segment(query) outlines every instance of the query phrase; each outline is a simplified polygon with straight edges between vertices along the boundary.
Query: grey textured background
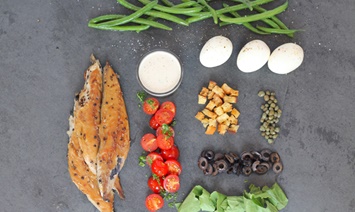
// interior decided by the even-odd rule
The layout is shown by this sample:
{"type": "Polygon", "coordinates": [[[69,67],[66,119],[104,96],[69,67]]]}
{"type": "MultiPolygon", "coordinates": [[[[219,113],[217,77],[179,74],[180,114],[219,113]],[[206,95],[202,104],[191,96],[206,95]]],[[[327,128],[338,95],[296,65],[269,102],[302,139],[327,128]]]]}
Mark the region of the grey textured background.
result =
{"type": "MultiPolygon", "coordinates": [[[[153,29],[140,33],[98,31],[87,27],[88,19],[100,15],[115,12],[128,13],[114,1],[84,0],[71,1],[49,0],[26,1],[14,0],[0,0],[0,7],[0,186],[2,193],[0,200],[0,211],[8,212],[23,211],[96,211],[93,206],[71,181],[68,174],[66,162],[68,117],[73,105],[74,94],[80,90],[83,84],[83,74],[89,63],[89,56],[92,52],[103,62],[109,60],[120,75],[131,124],[132,147],[126,164],[121,174],[121,180],[127,199],[121,202],[116,196],[115,207],[117,211],[145,211],[144,200],[149,191],[146,185],[148,169],[139,167],[137,158],[142,152],[139,142],[142,135],[150,131],[147,124],[149,119],[137,106],[136,92],[141,90],[136,80],[135,71],[141,55],[156,48],[167,48],[179,56],[186,72],[181,87],[171,96],[160,100],[173,100],[177,106],[176,144],[180,147],[183,170],[178,201],[183,199],[194,185],[199,184],[211,191],[216,190],[229,195],[239,195],[251,183],[258,185],[270,185],[277,180],[289,198],[289,204],[283,211],[288,212],[311,211],[319,212],[355,211],[355,104],[355,15],[355,5],[353,0],[338,1],[332,0],[290,1],[289,9],[279,16],[289,27],[305,29],[292,39],[285,36],[258,36],[239,26],[217,27],[210,20],[193,24],[188,28],[168,23],[174,30],[169,32],[153,29]],[[220,151],[260,150],[265,147],[272,148],[280,153],[285,169],[281,175],[276,176],[271,172],[264,176],[238,177],[224,174],[216,177],[206,177],[197,169],[196,162],[199,152],[208,148],[220,151]],[[226,82],[241,91],[237,106],[241,112],[240,129],[237,135],[215,136],[204,136],[203,128],[193,116],[202,107],[197,104],[197,92],[211,79],[221,83],[226,82]],[[286,42],[296,42],[304,48],[305,58],[301,67],[287,76],[274,75],[265,67],[256,73],[245,74],[237,70],[235,63],[237,54],[243,45],[255,38],[263,39],[272,49],[286,42]],[[275,91],[284,112],[281,121],[282,133],[273,146],[268,145],[261,137],[258,131],[261,101],[256,95],[259,89],[270,89],[275,91]],[[198,56],[203,44],[214,35],[223,35],[229,37],[235,46],[230,60],[222,66],[212,69],[205,68],[199,63],[198,56]]],[[[174,211],[165,206],[163,211],[174,211]]]]}

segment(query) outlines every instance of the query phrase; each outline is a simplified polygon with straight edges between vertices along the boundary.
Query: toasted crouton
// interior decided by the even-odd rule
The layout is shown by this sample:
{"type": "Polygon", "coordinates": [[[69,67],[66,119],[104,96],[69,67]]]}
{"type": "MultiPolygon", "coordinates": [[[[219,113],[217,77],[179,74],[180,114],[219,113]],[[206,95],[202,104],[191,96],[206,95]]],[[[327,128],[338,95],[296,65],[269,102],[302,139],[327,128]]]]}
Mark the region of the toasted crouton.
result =
{"type": "Polygon", "coordinates": [[[216,104],[214,105],[219,106],[223,104],[223,102],[221,98],[216,94],[213,96],[213,100],[212,101],[216,104]]]}
{"type": "Polygon", "coordinates": [[[205,116],[202,112],[198,112],[195,116],[195,118],[201,121],[205,118],[205,116]]]}
{"type": "Polygon", "coordinates": [[[228,119],[229,117],[227,113],[225,113],[217,117],[217,119],[216,119],[218,123],[222,123],[228,119]]]}
{"type": "Polygon", "coordinates": [[[207,98],[201,95],[198,95],[198,104],[205,104],[207,102],[207,98]]]}
{"type": "Polygon", "coordinates": [[[231,92],[232,88],[230,87],[225,83],[220,87],[223,89],[225,93],[229,95],[231,92]]]}
{"type": "Polygon", "coordinates": [[[201,124],[202,123],[204,128],[206,128],[209,124],[209,119],[205,118],[201,120],[201,124]]]}
{"type": "Polygon", "coordinates": [[[231,115],[228,119],[228,122],[229,120],[230,124],[234,124],[234,125],[238,124],[238,119],[233,115],[231,115]]]}
{"type": "Polygon", "coordinates": [[[206,105],[205,109],[206,108],[212,111],[214,109],[216,105],[213,101],[208,101],[210,102],[206,105]]]}
{"type": "Polygon", "coordinates": [[[221,106],[224,112],[231,112],[233,108],[232,104],[228,103],[229,102],[224,102],[221,106]]]}
{"type": "Polygon", "coordinates": [[[215,94],[212,90],[210,90],[207,95],[207,99],[210,100],[212,99],[215,94]]]}
{"type": "Polygon", "coordinates": [[[217,83],[213,81],[210,81],[208,87],[208,89],[212,90],[216,85],[217,83]]]}
{"type": "Polygon", "coordinates": [[[227,132],[228,126],[223,124],[219,124],[218,127],[217,132],[218,130],[218,133],[223,135],[227,132]]]}
{"type": "Polygon", "coordinates": [[[219,116],[223,114],[224,112],[223,108],[221,107],[223,106],[218,106],[220,107],[216,107],[214,110],[215,113],[219,116]]]}
{"type": "Polygon", "coordinates": [[[224,102],[233,103],[237,103],[237,99],[239,99],[235,96],[224,96],[223,98],[224,102]]]}
{"type": "Polygon", "coordinates": [[[209,135],[213,135],[215,133],[216,129],[216,127],[214,126],[209,125],[206,130],[205,133],[205,134],[209,135]]]}
{"type": "Polygon", "coordinates": [[[207,109],[203,109],[202,112],[204,114],[208,117],[214,119],[218,118],[217,117],[217,114],[216,114],[213,112],[207,109]]]}
{"type": "Polygon", "coordinates": [[[231,114],[235,116],[237,119],[239,117],[240,113],[236,108],[233,108],[231,112],[231,114]]]}
{"type": "Polygon", "coordinates": [[[229,129],[228,127],[228,132],[232,133],[236,133],[238,131],[239,127],[239,125],[230,125],[229,129]]]}
{"type": "Polygon", "coordinates": [[[211,90],[221,98],[223,98],[225,95],[224,90],[217,85],[211,90]]]}
{"type": "Polygon", "coordinates": [[[230,95],[233,96],[237,96],[235,97],[239,96],[239,91],[237,90],[233,90],[232,88],[230,95]]]}
{"type": "Polygon", "coordinates": [[[202,87],[202,88],[199,94],[200,95],[204,97],[207,97],[207,95],[209,91],[206,87],[202,87]]]}

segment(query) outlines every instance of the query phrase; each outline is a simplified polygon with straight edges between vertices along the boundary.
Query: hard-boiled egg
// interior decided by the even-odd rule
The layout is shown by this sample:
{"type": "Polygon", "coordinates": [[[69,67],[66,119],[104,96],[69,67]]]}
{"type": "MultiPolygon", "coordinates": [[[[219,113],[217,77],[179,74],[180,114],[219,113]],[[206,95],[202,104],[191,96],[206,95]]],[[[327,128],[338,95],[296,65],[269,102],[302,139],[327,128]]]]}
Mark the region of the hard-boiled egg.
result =
{"type": "Polygon", "coordinates": [[[271,71],[278,74],[287,74],[293,71],[300,66],[302,62],[304,57],[304,53],[302,47],[296,44],[292,43],[287,43],[280,46],[274,50],[270,56],[268,63],[268,66],[271,71]]]}
{"type": "Polygon", "coordinates": [[[200,61],[202,65],[209,68],[216,67],[223,64],[224,63],[229,59],[232,53],[233,47],[232,42],[227,38],[223,36],[215,36],[207,41],[205,45],[203,47],[200,53],[200,61]]]}
{"type": "Polygon", "coordinates": [[[258,70],[266,64],[269,58],[270,54],[270,50],[267,44],[264,42],[260,40],[254,40],[249,42],[242,48],[237,57],[237,67],[243,72],[248,73],[253,72],[258,70]]]}

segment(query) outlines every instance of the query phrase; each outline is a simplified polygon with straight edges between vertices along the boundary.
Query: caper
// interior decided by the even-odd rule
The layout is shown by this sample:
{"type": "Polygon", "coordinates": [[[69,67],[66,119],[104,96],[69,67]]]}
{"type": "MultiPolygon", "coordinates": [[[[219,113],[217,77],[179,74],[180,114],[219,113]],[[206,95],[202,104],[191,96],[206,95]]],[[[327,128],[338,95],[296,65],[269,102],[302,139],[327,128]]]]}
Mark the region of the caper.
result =
{"type": "Polygon", "coordinates": [[[271,103],[270,106],[271,108],[275,108],[276,106],[276,104],[275,103],[271,103]]]}
{"type": "Polygon", "coordinates": [[[275,129],[276,126],[273,122],[272,127],[274,127],[275,129]]]}
{"type": "Polygon", "coordinates": [[[278,115],[276,111],[274,114],[274,117],[277,117],[278,115]]]}
{"type": "Polygon", "coordinates": [[[275,132],[280,132],[280,128],[278,127],[276,127],[275,130],[275,132]]]}
{"type": "Polygon", "coordinates": [[[281,117],[281,113],[278,112],[278,116],[276,117],[280,118],[281,117]]]}
{"type": "Polygon", "coordinates": [[[263,113],[262,116],[263,119],[265,119],[267,115],[266,113],[263,113]]]}
{"type": "Polygon", "coordinates": [[[265,109],[266,108],[269,108],[269,104],[264,104],[265,109]]]}
{"type": "Polygon", "coordinates": [[[271,111],[267,110],[265,112],[266,114],[270,114],[268,113],[271,111]]]}
{"type": "Polygon", "coordinates": [[[265,139],[269,139],[269,136],[267,135],[264,136],[265,139]]]}
{"type": "Polygon", "coordinates": [[[272,110],[269,110],[269,116],[273,116],[274,114],[274,110],[270,109],[272,110]]]}
{"type": "Polygon", "coordinates": [[[263,131],[261,134],[262,137],[265,137],[266,135],[265,131],[264,133],[263,131]]]}
{"type": "Polygon", "coordinates": [[[274,102],[270,100],[268,102],[269,105],[274,102]]]}
{"type": "Polygon", "coordinates": [[[270,91],[266,91],[266,95],[270,95],[271,94],[270,91]]]}
{"type": "Polygon", "coordinates": [[[270,100],[274,100],[275,98],[275,96],[271,95],[270,98],[270,100]]]}
{"type": "Polygon", "coordinates": [[[265,130],[265,128],[266,127],[262,126],[260,127],[260,131],[264,132],[265,130]]]}
{"type": "Polygon", "coordinates": [[[279,110],[279,106],[277,105],[275,105],[275,109],[274,107],[275,111],[277,111],[279,110]]]}
{"type": "Polygon", "coordinates": [[[279,109],[276,111],[280,114],[283,112],[281,111],[283,110],[279,109]]]}
{"type": "Polygon", "coordinates": [[[275,92],[271,92],[271,95],[275,96],[276,95],[275,92]]]}
{"type": "Polygon", "coordinates": [[[277,118],[274,120],[276,124],[277,123],[279,122],[279,118],[277,118]]]}
{"type": "Polygon", "coordinates": [[[273,144],[274,142],[274,140],[273,139],[269,139],[267,140],[269,144],[273,144]]]}
{"type": "Polygon", "coordinates": [[[258,94],[259,97],[264,97],[265,93],[264,91],[259,91],[258,94]]]}
{"type": "Polygon", "coordinates": [[[271,134],[274,135],[277,133],[275,131],[271,131],[271,134]]]}
{"type": "Polygon", "coordinates": [[[262,111],[265,107],[263,104],[261,107],[262,111]]]}
{"type": "Polygon", "coordinates": [[[268,118],[269,120],[273,120],[274,117],[273,116],[269,116],[268,118]]]}
{"type": "Polygon", "coordinates": [[[276,134],[272,136],[274,140],[275,139],[278,137],[278,134],[276,134]]]}
{"type": "Polygon", "coordinates": [[[266,131],[266,135],[270,135],[270,132],[268,131],[266,131]]]}
{"type": "Polygon", "coordinates": [[[269,101],[269,95],[265,95],[264,98],[265,101],[269,101]]]}
{"type": "Polygon", "coordinates": [[[276,103],[279,101],[276,99],[273,100],[275,104],[276,103]]]}

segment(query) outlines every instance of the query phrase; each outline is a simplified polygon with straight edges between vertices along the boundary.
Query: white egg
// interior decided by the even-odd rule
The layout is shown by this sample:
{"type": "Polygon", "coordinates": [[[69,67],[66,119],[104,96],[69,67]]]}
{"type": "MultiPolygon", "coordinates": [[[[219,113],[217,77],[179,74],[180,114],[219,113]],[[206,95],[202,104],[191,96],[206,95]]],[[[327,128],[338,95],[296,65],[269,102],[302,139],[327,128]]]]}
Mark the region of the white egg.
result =
{"type": "Polygon", "coordinates": [[[279,74],[287,74],[293,71],[298,68],[301,64],[303,60],[304,56],[304,52],[302,48],[298,45],[293,43],[287,43],[280,46],[273,51],[269,59],[268,64],[269,69],[273,72],[279,74]]]}
{"type": "Polygon", "coordinates": [[[248,42],[241,50],[238,55],[237,60],[237,66],[242,72],[249,73],[253,72],[258,70],[266,64],[269,58],[270,54],[270,49],[266,43],[260,40],[255,40],[248,42]]]}
{"type": "Polygon", "coordinates": [[[216,67],[223,64],[224,63],[229,59],[232,53],[233,47],[232,42],[227,38],[223,36],[215,36],[207,41],[205,45],[203,47],[200,53],[200,61],[202,65],[209,68],[216,67]]]}

